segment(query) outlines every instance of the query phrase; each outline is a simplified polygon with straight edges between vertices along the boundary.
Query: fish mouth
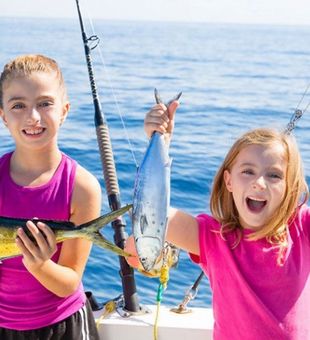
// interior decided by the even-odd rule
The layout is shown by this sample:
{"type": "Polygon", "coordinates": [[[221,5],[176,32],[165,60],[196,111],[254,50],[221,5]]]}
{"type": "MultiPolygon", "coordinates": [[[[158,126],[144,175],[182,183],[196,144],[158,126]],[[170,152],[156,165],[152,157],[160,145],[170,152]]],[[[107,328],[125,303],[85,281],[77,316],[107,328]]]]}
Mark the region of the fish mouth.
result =
{"type": "Polygon", "coordinates": [[[148,259],[150,258],[141,258],[140,261],[145,271],[148,272],[152,270],[156,262],[156,258],[153,260],[148,259]]]}
{"type": "Polygon", "coordinates": [[[23,134],[27,135],[28,136],[32,136],[30,137],[42,135],[46,129],[47,128],[40,127],[36,127],[38,128],[26,128],[22,130],[23,134]]]}
{"type": "Polygon", "coordinates": [[[139,258],[140,261],[145,271],[147,272],[152,270],[155,264],[157,259],[161,252],[161,241],[158,237],[154,236],[142,236],[142,237],[135,239],[136,247],[139,258]]]}
{"type": "Polygon", "coordinates": [[[246,199],[246,203],[249,210],[254,213],[260,213],[264,208],[267,204],[267,200],[266,200],[259,198],[247,197],[246,199]]]}

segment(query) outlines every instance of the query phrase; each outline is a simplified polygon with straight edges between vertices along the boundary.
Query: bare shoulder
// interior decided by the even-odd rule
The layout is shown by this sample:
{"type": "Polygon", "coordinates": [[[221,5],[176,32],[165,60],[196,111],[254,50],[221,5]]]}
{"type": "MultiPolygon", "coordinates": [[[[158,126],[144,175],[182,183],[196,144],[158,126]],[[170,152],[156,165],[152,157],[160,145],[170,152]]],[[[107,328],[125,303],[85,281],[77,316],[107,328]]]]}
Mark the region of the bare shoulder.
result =
{"type": "Polygon", "coordinates": [[[96,177],[83,167],[78,165],[75,179],[75,183],[72,197],[71,210],[72,221],[75,222],[82,223],[91,219],[98,217],[100,213],[101,207],[101,197],[102,199],[101,188],[99,182],[96,177]]]}
{"type": "Polygon", "coordinates": [[[92,194],[94,191],[97,195],[101,190],[100,185],[98,179],[92,174],[82,166],[78,165],[76,174],[75,183],[75,189],[81,191],[85,194],[92,194]]]}
{"type": "MultiPolygon", "coordinates": [[[[76,226],[94,219],[100,215],[101,209],[101,190],[100,185],[96,177],[80,165],[77,166],[72,196],[70,211],[70,219],[76,226]]],[[[61,253],[58,263],[64,266],[74,269],[79,274],[79,280],[81,279],[85,265],[91,249],[91,242],[84,239],[77,238],[75,239],[67,240],[63,242],[61,253]]]]}

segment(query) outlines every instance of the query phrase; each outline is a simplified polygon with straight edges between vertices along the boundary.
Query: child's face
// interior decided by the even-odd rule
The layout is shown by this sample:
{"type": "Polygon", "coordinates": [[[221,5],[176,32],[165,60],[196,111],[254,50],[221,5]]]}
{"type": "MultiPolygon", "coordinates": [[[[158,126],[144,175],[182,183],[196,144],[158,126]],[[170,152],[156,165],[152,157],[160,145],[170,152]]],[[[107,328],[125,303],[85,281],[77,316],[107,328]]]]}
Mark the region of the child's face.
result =
{"type": "Polygon", "coordinates": [[[238,212],[241,225],[244,228],[255,230],[261,229],[274,213],[281,203],[285,193],[286,187],[286,176],[287,162],[283,145],[279,143],[274,143],[269,146],[252,145],[245,147],[237,156],[230,172],[227,169],[224,174],[224,179],[226,184],[227,190],[231,192],[238,212]]]}
{"type": "Polygon", "coordinates": [[[59,85],[59,81],[54,72],[35,72],[29,76],[14,78],[3,83],[3,110],[0,110],[1,117],[8,128],[15,141],[17,147],[20,146],[41,148],[47,146],[57,144],[57,134],[59,127],[66,117],[69,107],[69,103],[65,102],[63,90],[59,85]]]}

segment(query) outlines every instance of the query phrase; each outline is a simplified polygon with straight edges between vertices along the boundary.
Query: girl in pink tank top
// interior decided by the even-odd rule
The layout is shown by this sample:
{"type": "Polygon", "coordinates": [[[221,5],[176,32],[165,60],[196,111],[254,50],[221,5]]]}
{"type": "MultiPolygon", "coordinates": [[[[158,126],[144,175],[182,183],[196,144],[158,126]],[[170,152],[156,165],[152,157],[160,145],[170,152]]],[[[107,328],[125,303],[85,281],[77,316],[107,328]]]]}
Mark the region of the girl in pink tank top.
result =
{"type": "MultiPolygon", "coordinates": [[[[99,216],[101,207],[101,192],[99,183],[89,172],[59,150],[57,140],[59,128],[66,118],[69,108],[64,81],[60,69],[55,61],[47,57],[39,55],[29,55],[16,58],[5,66],[0,79],[0,116],[13,138],[16,146],[14,151],[0,158],[0,216],[20,218],[36,218],[72,221],[76,226],[99,216]]],[[[85,296],[81,282],[83,272],[91,247],[91,242],[81,239],[67,240],[57,246],[54,234],[48,226],[40,222],[36,225],[28,220],[27,226],[36,241],[36,246],[20,228],[16,242],[23,256],[5,260],[0,265],[0,339],[27,339],[31,338],[46,339],[85,339],[85,334],[81,328],[90,330],[86,339],[99,339],[93,317],[85,296]]]]}
{"type": "MultiPolygon", "coordinates": [[[[198,263],[210,281],[214,319],[213,337],[217,340],[305,340],[310,338],[310,209],[306,204],[309,192],[303,173],[301,157],[296,142],[290,132],[294,125],[290,124],[284,132],[266,128],[260,128],[249,131],[240,137],[232,146],[215,176],[210,201],[210,208],[212,215],[202,214],[196,217],[176,209],[170,209],[168,223],[167,240],[190,253],[193,260],[198,263]]],[[[165,134],[169,141],[173,131],[174,116],[178,103],[173,101],[168,108],[159,103],[149,111],[145,119],[145,129],[150,137],[155,130],[165,134]]],[[[126,241],[126,251],[134,253],[133,237],[126,241]]],[[[141,266],[137,257],[129,257],[128,262],[134,266],[141,266]]]]}

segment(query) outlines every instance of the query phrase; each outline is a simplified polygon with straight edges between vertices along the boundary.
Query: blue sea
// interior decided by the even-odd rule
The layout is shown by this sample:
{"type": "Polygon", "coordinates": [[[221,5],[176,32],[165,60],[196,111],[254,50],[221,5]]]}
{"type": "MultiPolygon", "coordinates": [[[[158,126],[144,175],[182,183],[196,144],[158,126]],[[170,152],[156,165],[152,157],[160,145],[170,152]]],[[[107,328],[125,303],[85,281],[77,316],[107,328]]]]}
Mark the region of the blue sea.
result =
{"type": "MultiPolygon", "coordinates": [[[[123,204],[132,202],[132,198],[136,166],[141,160],[148,143],[143,130],[144,115],[154,103],[153,91],[155,87],[160,91],[162,98],[167,100],[182,90],[181,105],[177,113],[175,131],[169,154],[173,159],[172,168],[171,197],[172,205],[195,215],[209,210],[209,197],[213,178],[226,153],[236,137],[250,128],[265,126],[284,128],[310,82],[310,26],[268,26],[190,23],[93,21],[93,25],[85,21],[86,30],[90,36],[93,29],[100,38],[100,48],[95,49],[92,54],[94,70],[103,110],[109,126],[123,204]],[[122,126],[120,112],[126,128],[122,126]]],[[[93,120],[94,112],[78,19],[32,19],[0,18],[0,66],[20,54],[36,53],[45,54],[56,59],[63,71],[71,103],[71,110],[68,118],[61,130],[59,143],[62,150],[74,158],[100,180],[104,197],[102,212],[108,212],[108,207],[93,120]]],[[[86,290],[91,290],[100,301],[105,301],[122,293],[118,258],[111,253],[94,246],[83,279],[86,290]]],[[[181,252],[178,268],[171,271],[168,287],[163,297],[163,304],[176,305],[182,301],[185,291],[194,283],[200,272],[199,267],[191,262],[185,252],[181,252]]],[[[303,156],[308,183],[310,170],[310,109],[299,122],[295,132],[303,156]]],[[[140,304],[155,303],[158,280],[147,278],[138,273],[135,277],[140,304]]],[[[196,299],[189,306],[211,306],[211,292],[207,278],[202,279],[196,299]]],[[[13,144],[6,130],[3,126],[0,130],[0,155],[12,149],[13,144]]],[[[109,226],[102,231],[107,238],[113,239],[113,229],[109,226]]],[[[299,108],[304,109],[310,101],[310,95],[304,97],[299,108]]],[[[131,233],[130,220],[126,218],[127,232],[131,233]]]]}

